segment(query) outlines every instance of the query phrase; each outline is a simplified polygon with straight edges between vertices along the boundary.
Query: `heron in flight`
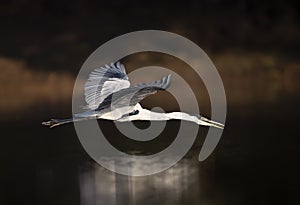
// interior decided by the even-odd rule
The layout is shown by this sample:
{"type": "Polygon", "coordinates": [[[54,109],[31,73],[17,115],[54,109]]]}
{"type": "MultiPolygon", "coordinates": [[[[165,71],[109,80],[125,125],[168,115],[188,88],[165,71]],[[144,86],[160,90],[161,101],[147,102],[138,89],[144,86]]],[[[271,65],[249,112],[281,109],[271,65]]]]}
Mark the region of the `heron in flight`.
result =
{"type": "Polygon", "coordinates": [[[161,113],[151,111],[142,107],[139,102],[148,96],[161,90],[165,90],[169,87],[171,80],[171,74],[159,80],[149,83],[144,83],[133,86],[131,86],[126,73],[125,68],[119,61],[93,70],[89,75],[87,82],[85,84],[84,90],[85,100],[87,104],[84,108],[88,109],[88,111],[74,115],[73,118],[67,119],[52,119],[41,124],[52,127],[68,123],[92,119],[103,119],[123,122],[139,120],[158,121],[172,120],[174,119],[194,122],[199,125],[210,126],[222,129],[225,128],[223,124],[210,120],[198,114],[194,114],[194,115],[181,112],[161,113]]]}

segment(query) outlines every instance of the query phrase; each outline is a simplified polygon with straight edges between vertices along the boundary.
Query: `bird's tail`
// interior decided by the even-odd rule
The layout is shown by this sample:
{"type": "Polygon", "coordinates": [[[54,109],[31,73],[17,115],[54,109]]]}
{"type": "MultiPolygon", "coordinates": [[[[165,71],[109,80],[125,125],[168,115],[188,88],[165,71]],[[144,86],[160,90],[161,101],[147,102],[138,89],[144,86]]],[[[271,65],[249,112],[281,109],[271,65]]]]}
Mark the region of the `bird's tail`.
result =
{"type": "Polygon", "coordinates": [[[72,118],[68,118],[70,119],[52,119],[48,121],[42,122],[42,125],[49,126],[51,128],[56,127],[54,126],[58,126],[60,125],[69,123],[74,122],[74,119],[72,118]]]}

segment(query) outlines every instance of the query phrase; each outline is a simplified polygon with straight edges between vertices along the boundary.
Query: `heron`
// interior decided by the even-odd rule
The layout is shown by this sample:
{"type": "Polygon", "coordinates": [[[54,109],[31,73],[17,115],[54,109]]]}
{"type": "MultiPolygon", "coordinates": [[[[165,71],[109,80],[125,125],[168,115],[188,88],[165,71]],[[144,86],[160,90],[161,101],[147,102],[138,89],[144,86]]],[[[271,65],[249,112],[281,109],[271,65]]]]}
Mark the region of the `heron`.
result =
{"type": "Polygon", "coordinates": [[[159,80],[148,83],[141,83],[131,87],[124,65],[119,62],[108,64],[104,66],[96,68],[90,73],[84,87],[84,92],[86,104],[83,108],[88,110],[87,111],[73,115],[73,117],[68,119],[52,119],[48,121],[42,122],[42,125],[49,126],[50,128],[69,123],[93,119],[103,119],[121,122],[138,121],[157,121],[178,120],[189,121],[199,125],[215,127],[215,128],[224,129],[224,125],[215,121],[207,119],[199,114],[190,114],[182,112],[159,113],[144,108],[140,105],[140,101],[150,95],[154,94],[158,91],[165,91],[170,86],[171,80],[171,74],[168,75],[159,80]]]}

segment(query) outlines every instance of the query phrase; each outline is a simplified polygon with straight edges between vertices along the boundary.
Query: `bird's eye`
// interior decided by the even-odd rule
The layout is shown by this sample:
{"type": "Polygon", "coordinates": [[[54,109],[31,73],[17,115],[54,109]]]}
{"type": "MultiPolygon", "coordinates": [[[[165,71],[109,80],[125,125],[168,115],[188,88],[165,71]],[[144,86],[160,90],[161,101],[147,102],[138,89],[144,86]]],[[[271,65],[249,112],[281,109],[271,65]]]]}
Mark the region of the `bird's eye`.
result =
{"type": "Polygon", "coordinates": [[[201,115],[199,114],[195,114],[191,115],[194,116],[200,119],[201,117],[201,115]]]}

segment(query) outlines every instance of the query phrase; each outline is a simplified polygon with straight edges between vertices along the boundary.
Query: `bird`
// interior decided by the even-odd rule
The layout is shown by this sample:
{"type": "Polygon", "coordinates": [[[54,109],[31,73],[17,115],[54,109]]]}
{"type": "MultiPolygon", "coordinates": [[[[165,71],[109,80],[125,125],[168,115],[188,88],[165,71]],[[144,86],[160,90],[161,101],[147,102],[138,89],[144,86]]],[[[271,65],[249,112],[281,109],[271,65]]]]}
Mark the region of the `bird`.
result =
{"type": "Polygon", "coordinates": [[[144,108],[140,105],[140,101],[150,95],[154,94],[158,91],[163,91],[167,90],[171,82],[171,74],[168,75],[159,80],[148,83],[143,83],[131,86],[124,65],[118,61],[107,65],[96,68],[91,72],[90,72],[87,80],[84,86],[84,92],[86,104],[83,108],[87,110],[81,113],[74,114],[72,118],[66,119],[52,119],[48,121],[42,122],[42,124],[51,128],[61,125],[69,123],[93,119],[103,119],[121,122],[138,121],[157,121],[178,120],[189,121],[200,125],[213,127],[221,129],[224,129],[224,125],[216,121],[210,120],[199,114],[190,114],[182,112],[176,112],[164,113],[154,112],[144,108]]]}

